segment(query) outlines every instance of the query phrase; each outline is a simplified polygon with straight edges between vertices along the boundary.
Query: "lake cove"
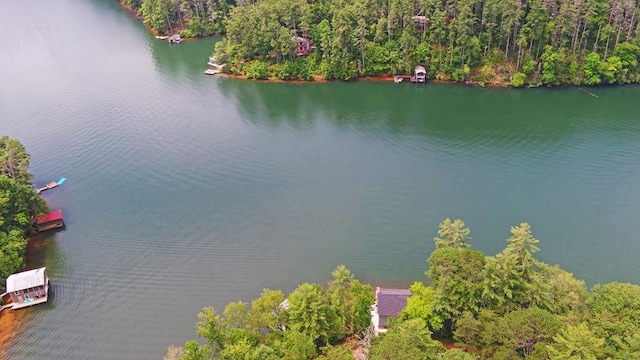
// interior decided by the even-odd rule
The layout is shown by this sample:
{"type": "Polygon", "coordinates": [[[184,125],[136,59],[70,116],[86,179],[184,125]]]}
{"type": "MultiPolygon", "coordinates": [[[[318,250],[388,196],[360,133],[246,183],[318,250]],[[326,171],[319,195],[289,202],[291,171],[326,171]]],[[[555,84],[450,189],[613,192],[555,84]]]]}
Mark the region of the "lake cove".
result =
{"type": "Polygon", "coordinates": [[[540,244],[539,260],[556,263],[590,285],[614,281],[637,282],[640,223],[635,218],[640,209],[640,120],[637,115],[640,87],[593,88],[597,99],[576,89],[484,89],[430,83],[424,86],[373,82],[310,84],[269,84],[203,76],[215,39],[186,41],[176,47],[157,39],[115,2],[106,0],[8,3],[0,14],[10,40],[0,44],[0,131],[21,141],[29,153],[37,188],[62,175],[67,178],[65,185],[43,194],[52,208],[64,211],[66,230],[45,237],[28,259],[28,268],[46,266],[55,295],[48,303],[21,312],[16,335],[0,335],[8,359],[135,359],[162,358],[169,344],[179,345],[194,337],[198,311],[210,304],[220,311],[227,302],[257,298],[264,287],[289,292],[302,282],[326,283],[336,265],[345,264],[362,282],[384,287],[401,287],[422,279],[438,224],[446,217],[463,219],[472,232],[472,246],[490,256],[504,248],[510,227],[527,220],[540,244]]]}

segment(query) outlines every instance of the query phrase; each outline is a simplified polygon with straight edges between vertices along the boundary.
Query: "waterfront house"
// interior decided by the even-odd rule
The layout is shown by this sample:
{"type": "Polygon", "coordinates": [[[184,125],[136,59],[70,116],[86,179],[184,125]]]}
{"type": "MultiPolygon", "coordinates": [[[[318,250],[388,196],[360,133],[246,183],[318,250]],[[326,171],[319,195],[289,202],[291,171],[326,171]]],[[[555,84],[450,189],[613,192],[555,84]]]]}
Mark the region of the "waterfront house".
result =
{"type": "Polygon", "coordinates": [[[50,212],[38,217],[36,220],[36,225],[39,232],[63,227],[64,225],[62,217],[62,210],[56,210],[51,212],[50,212]]]}
{"type": "Polygon", "coordinates": [[[372,313],[372,321],[374,328],[374,335],[377,336],[382,333],[387,331],[387,322],[389,317],[395,317],[407,304],[407,300],[412,294],[410,290],[406,289],[382,289],[378,287],[376,289],[376,298],[372,313]]]}
{"type": "Polygon", "coordinates": [[[22,272],[10,275],[6,280],[6,290],[12,300],[13,304],[12,309],[17,309],[29,306],[47,302],[49,289],[49,279],[46,272],[46,267],[36,269],[22,272]]]}
{"type": "Polygon", "coordinates": [[[299,56],[303,56],[308,54],[310,50],[310,41],[304,37],[296,36],[295,38],[297,45],[297,51],[296,55],[299,56]]]}
{"type": "Polygon", "coordinates": [[[429,20],[429,18],[423,15],[415,15],[413,18],[416,29],[420,31],[425,31],[429,20]]]}

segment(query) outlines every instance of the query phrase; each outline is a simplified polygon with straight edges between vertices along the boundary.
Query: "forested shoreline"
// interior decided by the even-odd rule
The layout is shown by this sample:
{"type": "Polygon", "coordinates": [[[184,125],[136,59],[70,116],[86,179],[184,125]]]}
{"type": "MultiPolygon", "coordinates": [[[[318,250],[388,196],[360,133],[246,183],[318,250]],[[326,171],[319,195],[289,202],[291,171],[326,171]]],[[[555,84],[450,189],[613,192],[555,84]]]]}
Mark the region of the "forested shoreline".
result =
{"type": "Polygon", "coordinates": [[[420,280],[409,287],[413,295],[408,298],[406,307],[389,323],[388,332],[378,337],[372,336],[369,310],[375,299],[373,287],[359,282],[347,268],[341,265],[332,272],[332,278],[325,288],[318,284],[303,284],[285,298],[283,291],[264,289],[260,297],[249,303],[240,301],[229,303],[221,314],[208,306],[198,315],[197,332],[203,344],[195,340],[189,341],[182,347],[170,347],[164,360],[247,359],[253,360],[298,359],[346,360],[354,358],[354,348],[358,348],[362,357],[374,360],[403,360],[426,359],[465,360],[482,359],[583,360],[640,359],[640,286],[617,282],[594,286],[589,292],[583,281],[557,266],[544,263],[534,257],[539,241],[533,235],[527,222],[514,227],[503,251],[493,256],[486,256],[480,251],[470,250],[470,231],[461,220],[446,219],[440,225],[435,242],[436,248],[428,258],[427,286],[420,280]],[[440,339],[456,346],[447,350],[440,339]]]}
{"type": "Polygon", "coordinates": [[[227,63],[226,72],[257,79],[309,80],[321,78],[329,80],[410,73],[415,65],[425,65],[429,79],[463,82],[484,85],[498,84],[515,86],[627,84],[640,82],[640,30],[638,26],[639,4],[637,0],[423,0],[392,0],[385,2],[374,0],[262,0],[258,1],[192,0],[122,0],[139,12],[150,26],[166,33],[173,24],[181,24],[187,35],[225,34],[224,39],[216,44],[215,53],[218,63],[227,63]],[[310,41],[310,52],[305,56],[300,56],[296,37],[310,41]]]}
{"type": "Polygon", "coordinates": [[[47,206],[45,202],[32,187],[32,176],[28,171],[30,157],[21,143],[17,140],[4,135],[0,140],[0,277],[3,281],[0,285],[0,293],[4,292],[5,280],[7,276],[24,267],[24,259],[27,243],[27,237],[35,223],[36,216],[47,212],[47,206]]]}

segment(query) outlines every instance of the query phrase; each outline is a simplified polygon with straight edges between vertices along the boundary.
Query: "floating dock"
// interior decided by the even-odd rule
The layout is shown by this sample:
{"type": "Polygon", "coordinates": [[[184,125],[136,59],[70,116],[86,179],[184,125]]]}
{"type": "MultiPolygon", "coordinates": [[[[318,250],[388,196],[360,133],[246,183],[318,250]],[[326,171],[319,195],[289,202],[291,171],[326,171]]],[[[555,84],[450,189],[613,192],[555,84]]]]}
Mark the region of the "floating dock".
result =
{"type": "Polygon", "coordinates": [[[215,75],[221,72],[218,70],[210,69],[208,69],[204,71],[204,74],[209,75],[215,75]]]}
{"type": "Polygon", "coordinates": [[[36,192],[39,194],[47,190],[52,189],[62,184],[66,181],[66,178],[62,178],[56,182],[52,182],[48,184],[43,187],[36,189],[36,192]]]}

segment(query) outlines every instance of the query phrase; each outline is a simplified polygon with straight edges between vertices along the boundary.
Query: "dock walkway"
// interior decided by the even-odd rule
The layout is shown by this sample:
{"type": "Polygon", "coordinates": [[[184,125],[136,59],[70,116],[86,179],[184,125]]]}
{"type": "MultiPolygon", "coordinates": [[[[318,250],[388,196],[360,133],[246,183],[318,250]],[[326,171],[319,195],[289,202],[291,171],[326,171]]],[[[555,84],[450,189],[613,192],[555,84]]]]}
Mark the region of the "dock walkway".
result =
{"type": "Polygon", "coordinates": [[[66,181],[66,178],[62,178],[56,182],[52,182],[48,184],[43,187],[35,189],[37,190],[35,191],[39,194],[47,190],[52,189],[60,185],[66,181]]]}

